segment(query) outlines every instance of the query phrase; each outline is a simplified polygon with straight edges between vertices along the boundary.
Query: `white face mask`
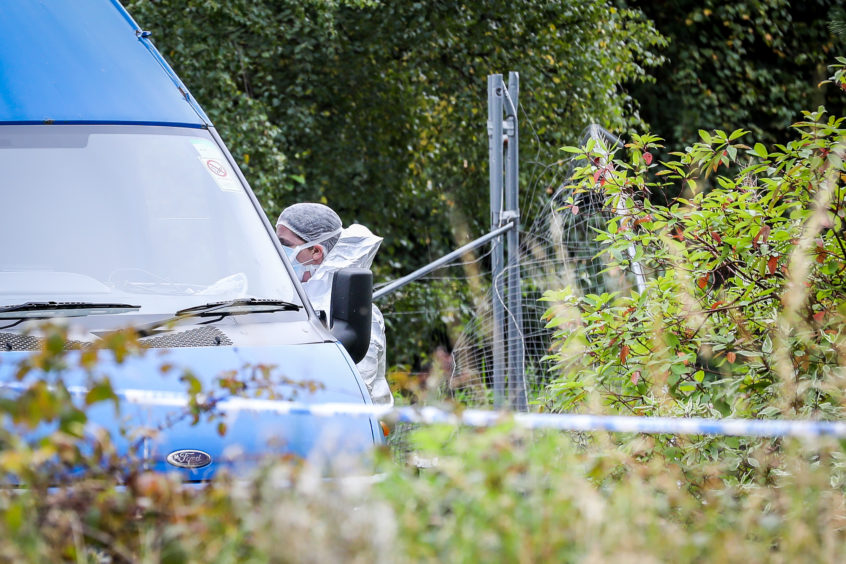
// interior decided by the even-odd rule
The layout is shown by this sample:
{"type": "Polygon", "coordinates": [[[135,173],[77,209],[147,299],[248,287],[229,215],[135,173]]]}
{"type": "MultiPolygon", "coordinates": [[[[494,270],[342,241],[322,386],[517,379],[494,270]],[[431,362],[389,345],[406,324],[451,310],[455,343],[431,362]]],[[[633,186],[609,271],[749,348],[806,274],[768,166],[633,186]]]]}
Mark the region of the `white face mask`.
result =
{"type": "Polygon", "coordinates": [[[285,252],[291,263],[297,277],[301,282],[305,272],[313,272],[314,268],[314,265],[301,263],[296,257],[300,250],[305,247],[299,246],[294,248],[288,247],[283,247],[285,252]]]}
{"type": "Polygon", "coordinates": [[[310,260],[304,263],[300,262],[296,257],[302,250],[313,247],[342,233],[342,227],[336,230],[325,234],[312,241],[293,247],[283,247],[293,267],[298,279],[302,281],[303,277],[306,272],[313,274],[316,269],[319,265],[315,264],[310,260]]]}

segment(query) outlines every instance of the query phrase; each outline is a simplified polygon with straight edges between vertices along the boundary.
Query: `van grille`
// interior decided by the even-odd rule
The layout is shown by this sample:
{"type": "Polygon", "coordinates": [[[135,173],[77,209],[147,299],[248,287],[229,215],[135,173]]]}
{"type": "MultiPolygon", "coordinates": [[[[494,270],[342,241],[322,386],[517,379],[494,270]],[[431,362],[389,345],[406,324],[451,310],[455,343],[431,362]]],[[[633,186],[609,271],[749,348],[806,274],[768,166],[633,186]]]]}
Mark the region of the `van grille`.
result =
{"type": "Polygon", "coordinates": [[[232,341],[220,330],[214,327],[200,327],[186,331],[177,333],[168,333],[154,337],[149,337],[139,340],[144,347],[151,348],[195,347],[209,346],[232,345],[232,341]]]}
{"type": "MultiPolygon", "coordinates": [[[[167,333],[153,337],[147,337],[139,340],[140,344],[145,348],[203,347],[212,346],[233,345],[232,341],[220,329],[213,327],[201,327],[177,333],[167,333]]],[[[32,351],[41,349],[43,340],[33,336],[7,332],[0,332],[0,351],[32,351]]],[[[65,350],[87,348],[91,343],[71,340],[65,343],[65,350]]]]}

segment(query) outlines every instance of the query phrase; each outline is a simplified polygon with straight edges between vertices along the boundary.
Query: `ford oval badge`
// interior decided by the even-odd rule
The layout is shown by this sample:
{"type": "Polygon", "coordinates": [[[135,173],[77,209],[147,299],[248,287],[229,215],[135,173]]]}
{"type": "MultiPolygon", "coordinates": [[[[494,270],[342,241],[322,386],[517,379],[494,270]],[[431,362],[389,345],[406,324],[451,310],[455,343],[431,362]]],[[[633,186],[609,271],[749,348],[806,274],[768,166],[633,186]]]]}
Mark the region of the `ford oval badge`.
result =
{"type": "Polygon", "coordinates": [[[204,467],[210,464],[212,460],[211,456],[205,452],[199,450],[188,449],[184,450],[178,450],[171,453],[166,457],[167,462],[172,465],[177,467],[194,469],[204,467]]]}

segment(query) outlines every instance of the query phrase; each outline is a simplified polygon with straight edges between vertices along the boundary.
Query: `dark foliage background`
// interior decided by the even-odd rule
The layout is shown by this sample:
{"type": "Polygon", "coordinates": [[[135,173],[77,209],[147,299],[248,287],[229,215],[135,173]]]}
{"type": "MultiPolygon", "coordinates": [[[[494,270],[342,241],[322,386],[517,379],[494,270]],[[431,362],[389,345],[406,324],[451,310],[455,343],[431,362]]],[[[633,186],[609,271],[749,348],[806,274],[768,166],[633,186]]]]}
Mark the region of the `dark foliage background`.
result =
{"type": "MultiPolygon", "coordinates": [[[[839,44],[826,24],[842,10],[834,1],[654,2],[499,0],[484,3],[347,0],[322,1],[266,0],[129,0],[127,6],[199,100],[221,132],[271,218],[296,201],[323,201],[337,210],[346,223],[363,222],[385,239],[374,268],[377,282],[385,282],[407,273],[488,230],[488,203],[486,75],[516,71],[521,75],[523,187],[539,167],[560,159],[560,146],[574,143],[586,125],[593,122],[622,135],[649,128],[666,139],[668,150],[691,142],[700,128],[745,126],[764,142],[783,139],[800,109],[834,101],[816,87],[839,44]]],[[[419,366],[438,343],[449,346],[472,308],[468,284],[446,282],[396,293],[380,305],[387,314],[390,365],[419,366]]]]}
{"type": "Polygon", "coordinates": [[[832,31],[830,23],[844,17],[842,2],[827,0],[792,1],[778,0],[725,2],[716,0],[663,0],[646,2],[635,0],[627,4],[641,10],[668,40],[668,45],[659,52],[666,57],[665,63],[653,71],[655,82],[634,85],[631,92],[640,104],[642,117],[656,134],[664,139],[669,150],[679,150],[699,140],[698,129],[720,129],[729,131],[741,125],[751,131],[753,137],[763,143],[784,142],[789,135],[788,126],[801,118],[800,111],[824,105],[835,115],[843,115],[844,102],[835,89],[818,88],[818,84],[830,75],[826,68],[844,48],[843,38],[832,31]]]}

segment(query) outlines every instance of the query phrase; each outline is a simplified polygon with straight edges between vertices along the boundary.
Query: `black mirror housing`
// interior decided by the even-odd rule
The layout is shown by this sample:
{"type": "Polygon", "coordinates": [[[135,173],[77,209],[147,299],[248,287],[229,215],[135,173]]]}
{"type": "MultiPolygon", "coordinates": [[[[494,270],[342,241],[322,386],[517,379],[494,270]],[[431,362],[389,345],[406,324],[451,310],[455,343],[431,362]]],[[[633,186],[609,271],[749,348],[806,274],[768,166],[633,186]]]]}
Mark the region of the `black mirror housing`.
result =
{"type": "Polygon", "coordinates": [[[331,332],[345,348],[354,362],[358,363],[365,357],[370,343],[372,312],[372,297],[373,277],[370,270],[357,268],[345,268],[336,272],[333,277],[330,312],[329,316],[331,332]]]}

